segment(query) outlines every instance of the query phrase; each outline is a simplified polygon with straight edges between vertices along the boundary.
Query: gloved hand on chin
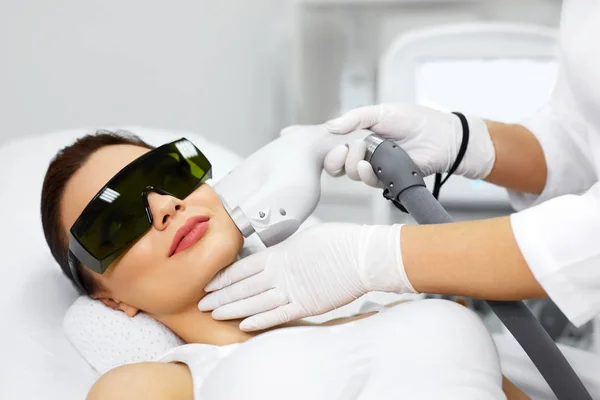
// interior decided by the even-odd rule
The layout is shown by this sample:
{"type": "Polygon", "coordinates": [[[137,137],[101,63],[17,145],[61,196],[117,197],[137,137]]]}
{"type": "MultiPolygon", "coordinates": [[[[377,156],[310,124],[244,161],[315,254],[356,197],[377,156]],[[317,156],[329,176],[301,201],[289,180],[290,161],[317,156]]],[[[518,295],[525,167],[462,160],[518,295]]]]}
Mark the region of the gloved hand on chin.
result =
{"type": "Polygon", "coordinates": [[[378,291],[400,293],[411,293],[415,292],[405,273],[400,248],[400,237],[402,225],[386,226],[372,226],[337,223],[328,223],[315,226],[299,233],[286,241],[239,261],[220,272],[207,286],[205,290],[210,293],[199,302],[199,309],[203,311],[214,310],[211,315],[218,320],[245,318],[239,327],[246,331],[260,330],[295,320],[324,313],[347,304],[370,291],[378,291]]]}
{"type": "MultiPolygon", "coordinates": [[[[426,107],[410,104],[383,104],[374,106],[364,107],[353,110],[341,117],[326,123],[326,127],[331,133],[344,134],[360,129],[368,129],[387,139],[393,140],[408,153],[419,169],[423,176],[448,172],[456,160],[463,138],[462,124],[458,116],[426,107]]],[[[471,179],[483,179],[489,175],[495,162],[495,150],[486,125],[482,119],[472,116],[466,116],[470,132],[467,150],[455,173],[471,179]]],[[[325,160],[324,168],[331,176],[338,176],[346,173],[351,179],[360,180],[371,186],[379,187],[379,181],[369,163],[364,161],[366,149],[365,141],[357,141],[349,147],[339,146],[330,151],[325,160]]]]}

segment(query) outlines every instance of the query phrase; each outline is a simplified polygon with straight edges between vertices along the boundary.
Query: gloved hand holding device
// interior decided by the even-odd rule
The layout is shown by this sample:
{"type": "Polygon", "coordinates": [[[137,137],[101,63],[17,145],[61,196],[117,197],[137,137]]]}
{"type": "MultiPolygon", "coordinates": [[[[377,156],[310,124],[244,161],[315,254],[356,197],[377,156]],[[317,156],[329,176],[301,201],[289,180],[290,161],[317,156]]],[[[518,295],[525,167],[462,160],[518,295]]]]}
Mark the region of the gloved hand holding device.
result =
{"type": "MultiPolygon", "coordinates": [[[[213,310],[214,319],[248,318],[240,325],[243,330],[259,330],[293,320],[324,313],[347,304],[371,290],[401,293],[416,292],[405,274],[400,247],[400,226],[360,226],[348,224],[326,224],[306,231],[265,251],[238,262],[221,272],[205,289],[211,293],[200,302],[199,306],[202,311],[213,310]]],[[[414,105],[379,105],[354,110],[327,125],[330,132],[344,134],[367,128],[385,138],[397,141],[423,175],[448,172],[457,161],[464,145],[462,159],[454,172],[475,179],[486,177],[494,166],[495,152],[487,127],[481,119],[456,115],[414,105]],[[465,130],[470,134],[466,142],[464,136],[465,130]]],[[[350,144],[330,148],[322,166],[331,174],[338,175],[345,170],[352,179],[360,179],[374,187],[380,184],[370,163],[365,160],[368,143],[362,138],[350,144]]],[[[308,138],[314,128],[304,127],[285,139],[308,138]]]]}
{"type": "Polygon", "coordinates": [[[203,311],[214,310],[212,316],[218,320],[246,318],[239,326],[246,331],[260,330],[309,316],[319,315],[347,304],[370,291],[392,292],[401,294],[415,292],[404,271],[400,247],[401,225],[385,226],[365,226],[341,223],[327,223],[315,226],[299,233],[286,241],[239,261],[218,274],[206,288],[210,293],[200,301],[199,308],[203,311]]]}
{"type": "MultiPolygon", "coordinates": [[[[358,129],[368,129],[384,138],[397,142],[409,155],[424,176],[448,172],[457,158],[463,138],[463,129],[459,117],[453,114],[411,104],[383,104],[355,109],[336,119],[329,121],[325,126],[331,133],[346,134],[358,129]]],[[[495,150],[487,127],[484,121],[477,117],[466,116],[470,133],[468,146],[464,157],[454,173],[472,179],[484,179],[491,172],[495,159],[495,150]]],[[[329,152],[325,160],[324,168],[330,175],[339,176],[345,172],[352,180],[361,180],[371,186],[380,186],[379,181],[368,162],[364,161],[366,149],[365,141],[355,141],[348,147],[339,145],[329,152]]]]}

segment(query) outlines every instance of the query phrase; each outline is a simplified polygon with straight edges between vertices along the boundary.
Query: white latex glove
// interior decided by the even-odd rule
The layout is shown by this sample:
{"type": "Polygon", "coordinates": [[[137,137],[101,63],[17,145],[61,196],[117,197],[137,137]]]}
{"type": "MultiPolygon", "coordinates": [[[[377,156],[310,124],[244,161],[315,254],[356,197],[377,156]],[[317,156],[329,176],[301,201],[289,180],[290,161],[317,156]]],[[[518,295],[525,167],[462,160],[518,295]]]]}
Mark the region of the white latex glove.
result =
{"type": "Polygon", "coordinates": [[[198,308],[203,311],[214,310],[211,315],[218,320],[245,318],[240,325],[241,329],[247,331],[259,330],[310,316],[319,315],[347,304],[368,292],[375,291],[402,293],[415,292],[406,275],[402,261],[400,246],[401,225],[387,226],[371,226],[337,223],[318,224],[299,233],[284,242],[241,260],[222,271],[204,289],[209,293],[199,303],[198,308]]]}
{"type": "MultiPolygon", "coordinates": [[[[325,126],[331,133],[346,134],[358,129],[368,129],[387,139],[396,141],[411,157],[424,176],[448,172],[455,161],[462,141],[462,126],[459,118],[453,114],[411,104],[383,104],[374,106],[364,107],[353,110],[341,117],[327,122],[325,126]]],[[[466,115],[470,130],[469,142],[466,153],[455,173],[473,179],[483,179],[491,172],[495,159],[495,150],[486,125],[480,118],[466,115]]],[[[357,141],[351,145],[349,149],[345,146],[339,146],[330,151],[325,160],[324,168],[331,176],[339,176],[345,172],[351,179],[361,180],[371,186],[381,186],[370,164],[364,160],[366,149],[365,141],[357,141]]]]}

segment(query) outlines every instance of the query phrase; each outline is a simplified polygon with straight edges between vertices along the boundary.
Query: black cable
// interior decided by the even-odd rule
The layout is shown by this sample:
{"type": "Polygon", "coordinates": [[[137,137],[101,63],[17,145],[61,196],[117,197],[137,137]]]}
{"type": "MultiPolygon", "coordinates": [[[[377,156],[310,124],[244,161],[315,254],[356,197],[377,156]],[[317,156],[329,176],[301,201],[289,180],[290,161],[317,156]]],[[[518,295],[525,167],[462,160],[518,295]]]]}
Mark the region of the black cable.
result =
{"type": "Polygon", "coordinates": [[[442,174],[438,173],[435,174],[435,179],[434,186],[432,192],[433,195],[436,200],[439,199],[439,195],[441,188],[446,182],[449,178],[456,170],[462,161],[466,153],[468,147],[470,135],[470,131],[467,119],[462,113],[458,112],[453,112],[452,114],[456,115],[460,120],[462,127],[462,138],[461,145],[454,163],[448,172],[445,178],[442,181],[442,174]]]}

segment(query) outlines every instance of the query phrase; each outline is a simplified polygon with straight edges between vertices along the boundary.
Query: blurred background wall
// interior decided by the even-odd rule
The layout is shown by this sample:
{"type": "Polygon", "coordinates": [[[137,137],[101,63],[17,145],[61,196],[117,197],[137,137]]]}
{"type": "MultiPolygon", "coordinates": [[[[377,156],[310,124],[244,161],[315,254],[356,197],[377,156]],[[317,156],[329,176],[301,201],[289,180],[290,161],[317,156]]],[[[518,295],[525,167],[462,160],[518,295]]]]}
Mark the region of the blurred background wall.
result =
{"type": "MultiPolygon", "coordinates": [[[[296,88],[298,95],[290,108],[295,121],[306,121],[319,122],[338,112],[343,105],[339,102],[340,84],[344,79],[343,70],[350,64],[363,70],[366,78],[376,81],[376,74],[381,56],[397,36],[412,30],[441,25],[480,22],[500,22],[523,23],[554,28],[558,28],[561,0],[362,0],[305,0],[300,8],[298,46],[301,55],[297,64],[299,83],[296,88]]],[[[376,100],[375,83],[371,100],[376,100]]]]}
{"type": "Polygon", "coordinates": [[[98,0],[22,1],[0,0],[0,143],[14,137],[60,129],[128,124],[197,131],[246,155],[275,136],[282,127],[292,123],[320,123],[340,110],[339,90],[343,67],[349,60],[358,59],[374,79],[379,56],[395,35],[413,28],[443,23],[485,20],[519,21],[557,27],[560,4],[559,0],[297,0],[222,0],[216,1],[98,0]]]}
{"type": "Polygon", "coordinates": [[[142,125],[151,127],[194,130],[245,154],[272,138],[286,122],[284,73],[291,35],[295,33],[296,14],[293,2],[277,0],[162,1],[150,0],[63,0],[55,1],[33,0],[0,0],[0,143],[12,137],[60,129],[114,125],[142,125]]]}

